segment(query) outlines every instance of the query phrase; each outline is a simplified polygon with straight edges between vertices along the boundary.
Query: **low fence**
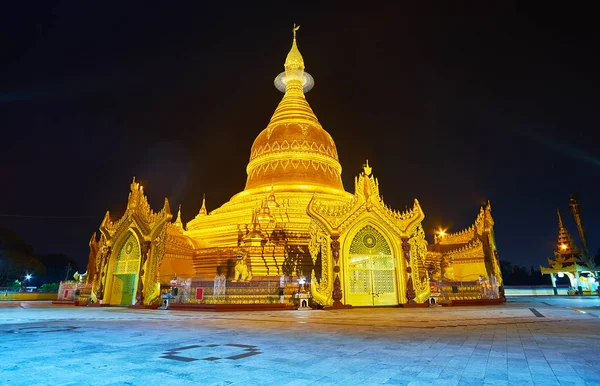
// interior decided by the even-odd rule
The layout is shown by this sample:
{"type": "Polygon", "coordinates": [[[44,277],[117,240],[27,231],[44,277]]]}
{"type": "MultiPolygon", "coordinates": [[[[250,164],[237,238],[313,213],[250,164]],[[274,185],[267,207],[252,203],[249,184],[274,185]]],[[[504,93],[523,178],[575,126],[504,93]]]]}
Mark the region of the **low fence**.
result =
{"type": "Polygon", "coordinates": [[[57,293],[47,293],[25,292],[16,292],[4,291],[0,293],[0,301],[28,301],[51,300],[55,300],[57,297],[57,293]]]}
{"type": "Polygon", "coordinates": [[[499,299],[499,290],[495,282],[487,279],[483,279],[480,281],[464,282],[430,282],[431,296],[439,303],[444,303],[459,300],[474,300],[499,299]]]}
{"type": "MultiPolygon", "coordinates": [[[[280,280],[272,280],[248,282],[230,282],[232,281],[219,282],[215,285],[215,281],[193,281],[188,279],[180,282],[176,285],[177,294],[169,301],[173,303],[192,304],[271,304],[280,303],[282,295],[284,304],[292,304],[294,301],[294,295],[298,289],[297,284],[287,284],[284,288],[280,289],[280,280]]],[[[165,288],[162,293],[172,292],[171,288],[165,288]]]]}

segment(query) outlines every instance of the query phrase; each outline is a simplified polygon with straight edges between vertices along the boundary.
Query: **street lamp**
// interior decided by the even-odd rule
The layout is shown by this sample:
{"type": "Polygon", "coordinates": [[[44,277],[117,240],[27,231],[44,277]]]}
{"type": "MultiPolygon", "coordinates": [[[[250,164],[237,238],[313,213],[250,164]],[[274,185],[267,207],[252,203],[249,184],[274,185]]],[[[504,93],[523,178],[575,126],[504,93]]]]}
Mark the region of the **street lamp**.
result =
{"type": "Polygon", "coordinates": [[[446,229],[444,229],[440,228],[436,233],[435,238],[434,240],[436,244],[440,242],[446,235],[446,229]]]}
{"type": "Polygon", "coordinates": [[[27,290],[27,284],[26,284],[32,277],[32,275],[28,273],[24,276],[23,284],[22,282],[22,287],[21,292],[24,288],[26,292],[27,290]]]}

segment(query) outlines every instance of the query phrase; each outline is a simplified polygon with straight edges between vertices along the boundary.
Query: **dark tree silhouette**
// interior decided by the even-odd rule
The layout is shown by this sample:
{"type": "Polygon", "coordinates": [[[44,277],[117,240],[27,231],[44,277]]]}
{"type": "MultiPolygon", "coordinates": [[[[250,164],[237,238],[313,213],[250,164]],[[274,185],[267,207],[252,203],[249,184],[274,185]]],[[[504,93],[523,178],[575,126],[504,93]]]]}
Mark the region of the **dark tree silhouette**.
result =
{"type": "Polygon", "coordinates": [[[34,275],[33,282],[38,281],[40,277],[45,274],[45,268],[33,252],[33,248],[13,231],[9,229],[0,227],[0,286],[5,286],[17,280],[22,281],[25,275],[29,273],[34,275]]]}

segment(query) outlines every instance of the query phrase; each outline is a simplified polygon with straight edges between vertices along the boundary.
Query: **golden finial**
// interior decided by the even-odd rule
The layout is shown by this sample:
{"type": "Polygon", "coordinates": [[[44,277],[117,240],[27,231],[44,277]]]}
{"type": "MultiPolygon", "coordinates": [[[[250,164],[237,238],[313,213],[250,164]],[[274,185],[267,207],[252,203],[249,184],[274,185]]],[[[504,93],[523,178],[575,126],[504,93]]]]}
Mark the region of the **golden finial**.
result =
{"type": "Polygon", "coordinates": [[[199,212],[199,216],[207,215],[207,211],[205,203],[205,196],[203,193],[203,197],[202,204],[201,208],[199,212]]]}
{"type": "Polygon", "coordinates": [[[174,224],[179,227],[182,228],[183,228],[183,224],[181,218],[181,205],[179,205],[178,214],[176,220],[174,224]]]}
{"type": "Polygon", "coordinates": [[[294,72],[299,71],[300,73],[304,71],[304,63],[303,58],[297,46],[296,39],[296,32],[299,28],[294,23],[293,34],[293,41],[292,46],[286,58],[284,66],[287,72],[294,72]]]}
{"type": "Polygon", "coordinates": [[[290,81],[295,81],[296,85],[300,82],[301,91],[305,93],[309,91],[314,85],[314,80],[305,70],[304,60],[298,48],[296,38],[297,30],[301,27],[294,24],[293,31],[293,39],[292,46],[286,58],[284,65],[285,71],[277,76],[274,83],[276,88],[284,93],[287,92],[287,86],[290,81]]]}
{"type": "Polygon", "coordinates": [[[143,189],[144,188],[139,186],[141,185],[136,181],[136,179],[134,175],[132,182],[130,186],[131,191],[134,192],[134,191],[143,189]]]}
{"type": "Polygon", "coordinates": [[[372,168],[370,167],[369,166],[368,160],[366,160],[366,165],[364,167],[364,171],[365,175],[370,176],[372,171],[372,168]]]}

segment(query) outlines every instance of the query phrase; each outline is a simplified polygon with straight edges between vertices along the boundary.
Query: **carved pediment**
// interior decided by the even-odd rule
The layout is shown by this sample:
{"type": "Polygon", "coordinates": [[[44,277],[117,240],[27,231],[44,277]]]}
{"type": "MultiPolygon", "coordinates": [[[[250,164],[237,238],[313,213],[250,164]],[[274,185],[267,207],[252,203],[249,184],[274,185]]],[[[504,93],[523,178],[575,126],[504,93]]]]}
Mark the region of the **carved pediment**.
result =
{"type": "Polygon", "coordinates": [[[307,208],[307,214],[321,222],[331,235],[340,235],[360,217],[367,212],[373,214],[393,229],[400,235],[410,235],[423,219],[424,215],[417,199],[414,200],[413,208],[402,211],[393,210],[385,204],[379,193],[379,181],[370,174],[370,169],[367,164],[365,172],[360,174],[355,180],[355,194],[351,200],[343,204],[333,204],[329,201],[321,200],[318,195],[313,196],[307,208]]]}
{"type": "Polygon", "coordinates": [[[135,178],[131,185],[131,191],[128,197],[128,204],[125,212],[117,221],[111,221],[110,214],[107,210],[99,229],[106,239],[110,240],[120,235],[125,231],[132,226],[136,227],[144,237],[152,238],[164,224],[170,221],[172,217],[168,200],[165,198],[163,208],[158,212],[154,212],[151,208],[140,184],[135,182],[135,178]]]}

